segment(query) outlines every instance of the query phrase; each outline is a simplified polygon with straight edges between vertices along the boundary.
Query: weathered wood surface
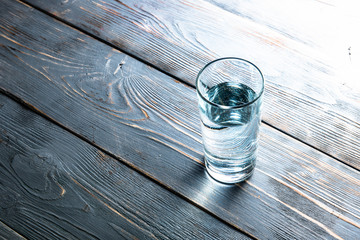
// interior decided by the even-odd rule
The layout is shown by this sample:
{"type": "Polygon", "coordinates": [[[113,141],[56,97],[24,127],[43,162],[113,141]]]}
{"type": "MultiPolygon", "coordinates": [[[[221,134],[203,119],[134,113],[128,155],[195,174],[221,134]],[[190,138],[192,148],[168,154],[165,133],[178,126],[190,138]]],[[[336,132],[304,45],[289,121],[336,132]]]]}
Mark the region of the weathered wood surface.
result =
{"type": "Polygon", "coordinates": [[[193,85],[198,71],[205,63],[218,57],[227,56],[239,56],[247,59],[258,65],[265,75],[266,85],[263,120],[267,123],[323,151],[360,170],[360,84],[357,80],[360,73],[360,29],[353,26],[360,25],[360,17],[356,12],[352,2],[328,4],[322,1],[286,1],[280,0],[265,2],[256,0],[248,1],[237,1],[217,0],[157,1],[149,0],[135,1],[97,0],[57,1],[25,0],[78,27],[103,39],[133,55],[150,63],[160,69],[193,85]]]}
{"type": "Polygon", "coordinates": [[[258,163],[254,176],[243,184],[227,187],[212,181],[206,176],[203,165],[196,96],[194,89],[173,80],[169,77],[75,30],[70,28],[27,6],[14,2],[3,1],[1,39],[1,77],[0,88],[4,91],[20,98],[35,111],[52,119],[64,127],[117,157],[121,161],[129,165],[202,208],[221,218],[229,224],[259,238],[286,238],[309,239],[314,238],[355,239],[359,234],[360,220],[360,177],[359,172],[267,126],[262,126],[258,163]]]}
{"type": "MultiPolygon", "coordinates": [[[[22,106],[0,93],[0,219],[14,229],[30,239],[225,239],[249,239],[245,235],[206,213],[126,166],[68,132],[22,106]]],[[[4,234],[0,232],[0,239],[4,234]]]]}
{"type": "Polygon", "coordinates": [[[2,222],[0,220],[0,240],[23,240],[26,238],[24,238],[12,229],[2,222]]]}

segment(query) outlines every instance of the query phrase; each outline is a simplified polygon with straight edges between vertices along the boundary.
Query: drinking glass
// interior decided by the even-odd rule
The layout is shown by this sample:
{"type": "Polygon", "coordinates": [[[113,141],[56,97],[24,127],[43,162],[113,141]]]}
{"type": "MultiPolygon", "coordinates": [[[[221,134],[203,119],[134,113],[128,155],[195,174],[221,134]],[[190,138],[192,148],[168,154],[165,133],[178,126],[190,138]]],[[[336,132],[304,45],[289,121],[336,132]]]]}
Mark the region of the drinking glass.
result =
{"type": "Polygon", "coordinates": [[[215,60],[207,64],[199,73],[196,80],[196,86],[199,103],[202,135],[205,158],[205,166],[210,176],[219,181],[225,183],[234,183],[242,181],[251,176],[255,167],[257,154],[262,96],[264,89],[264,79],[262,73],[255,65],[248,61],[243,59],[232,57],[228,57],[215,60]]]}

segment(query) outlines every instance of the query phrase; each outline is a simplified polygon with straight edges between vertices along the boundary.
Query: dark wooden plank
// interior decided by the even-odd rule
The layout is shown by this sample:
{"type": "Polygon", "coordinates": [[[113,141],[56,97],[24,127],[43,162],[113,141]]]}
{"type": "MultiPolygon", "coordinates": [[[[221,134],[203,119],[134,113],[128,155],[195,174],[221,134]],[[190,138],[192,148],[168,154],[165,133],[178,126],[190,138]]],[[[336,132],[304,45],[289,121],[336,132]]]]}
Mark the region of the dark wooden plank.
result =
{"type": "Polygon", "coordinates": [[[203,65],[214,58],[225,56],[238,56],[248,59],[260,67],[265,75],[266,85],[263,120],[289,134],[327,153],[360,170],[360,83],[356,80],[360,72],[359,29],[353,27],[356,22],[360,24],[359,15],[352,10],[351,5],[338,5],[326,4],[322,1],[289,1],[277,0],[270,3],[255,0],[247,1],[208,0],[216,5],[203,1],[188,0],[184,1],[154,1],[150,0],[134,1],[94,0],[58,1],[25,0],[99,37],[156,66],[160,69],[189,83],[194,84],[196,74],[203,65]]]}
{"type": "Polygon", "coordinates": [[[35,111],[47,116],[73,132],[87,139],[129,165],[202,208],[212,213],[235,227],[259,238],[287,238],[308,239],[319,238],[352,239],[358,237],[360,212],[359,205],[360,180],[359,172],[267,126],[262,126],[258,163],[254,177],[242,184],[226,187],[210,180],[204,172],[196,96],[194,89],[173,80],[169,77],[149,67],[30,8],[14,3],[4,3],[3,24],[1,43],[1,89],[19,97],[35,111]]]}
{"type": "Polygon", "coordinates": [[[0,222],[0,239],[3,240],[24,240],[25,238],[20,235],[16,232],[1,221],[0,222]]]}
{"type": "MultiPolygon", "coordinates": [[[[26,237],[33,239],[215,239],[248,239],[245,235],[197,208],[188,202],[164,189],[143,176],[68,132],[27,109],[25,109],[11,99],[0,94],[0,219],[26,237]]],[[[8,240],[16,234],[9,231],[7,235],[2,232],[0,236],[9,236],[8,240]]],[[[2,226],[0,221],[0,231],[2,226]]]]}

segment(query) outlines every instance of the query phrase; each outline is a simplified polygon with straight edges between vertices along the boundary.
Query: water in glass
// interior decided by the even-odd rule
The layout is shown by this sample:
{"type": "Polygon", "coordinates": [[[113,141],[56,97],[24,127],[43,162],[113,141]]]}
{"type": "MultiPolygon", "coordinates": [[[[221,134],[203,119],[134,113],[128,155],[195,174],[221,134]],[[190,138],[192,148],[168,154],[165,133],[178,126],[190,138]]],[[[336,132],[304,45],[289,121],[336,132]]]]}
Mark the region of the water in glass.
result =
{"type": "Polygon", "coordinates": [[[205,154],[205,161],[209,174],[217,180],[228,183],[237,182],[247,178],[251,175],[255,166],[257,147],[257,142],[258,128],[260,121],[260,114],[261,98],[254,103],[248,104],[256,98],[257,94],[247,85],[240,83],[223,82],[210,88],[204,96],[209,102],[199,97],[199,104],[202,123],[202,131],[205,154]],[[221,108],[215,105],[227,106],[221,108]]]}

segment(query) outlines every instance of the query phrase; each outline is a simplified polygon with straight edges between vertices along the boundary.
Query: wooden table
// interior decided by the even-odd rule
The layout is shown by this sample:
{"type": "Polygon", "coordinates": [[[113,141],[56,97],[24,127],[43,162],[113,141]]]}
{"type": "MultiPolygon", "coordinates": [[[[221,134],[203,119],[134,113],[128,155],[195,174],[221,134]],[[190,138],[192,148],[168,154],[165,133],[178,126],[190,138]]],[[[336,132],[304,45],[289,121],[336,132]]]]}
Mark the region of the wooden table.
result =
{"type": "Polygon", "coordinates": [[[0,0],[0,215],[0,239],[278,239],[360,239],[360,85],[359,16],[352,2],[279,0],[269,1],[183,0],[179,1],[141,0],[135,1],[105,0],[0,0]],[[240,184],[226,186],[218,183],[208,177],[204,169],[197,101],[194,85],[196,74],[208,61],[225,56],[238,56],[254,62],[263,72],[266,82],[258,161],[255,173],[250,179],[240,184]]]}

